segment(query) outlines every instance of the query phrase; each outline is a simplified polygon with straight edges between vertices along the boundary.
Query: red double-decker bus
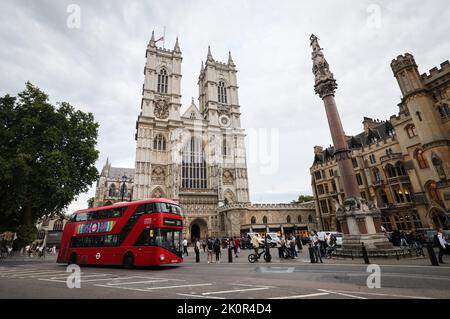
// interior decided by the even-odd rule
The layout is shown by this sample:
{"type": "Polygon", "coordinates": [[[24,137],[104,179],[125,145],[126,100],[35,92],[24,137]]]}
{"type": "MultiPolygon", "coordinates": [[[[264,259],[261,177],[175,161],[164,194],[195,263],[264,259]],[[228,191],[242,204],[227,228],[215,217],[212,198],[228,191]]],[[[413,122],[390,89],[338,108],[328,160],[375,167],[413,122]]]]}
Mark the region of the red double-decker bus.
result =
{"type": "Polygon", "coordinates": [[[57,259],[57,263],[104,265],[122,265],[126,267],[141,266],[150,266],[166,264],[174,264],[182,262],[181,238],[182,234],[182,213],[178,204],[172,200],[161,198],[124,203],[78,211],[73,214],[65,226],[57,259]]]}

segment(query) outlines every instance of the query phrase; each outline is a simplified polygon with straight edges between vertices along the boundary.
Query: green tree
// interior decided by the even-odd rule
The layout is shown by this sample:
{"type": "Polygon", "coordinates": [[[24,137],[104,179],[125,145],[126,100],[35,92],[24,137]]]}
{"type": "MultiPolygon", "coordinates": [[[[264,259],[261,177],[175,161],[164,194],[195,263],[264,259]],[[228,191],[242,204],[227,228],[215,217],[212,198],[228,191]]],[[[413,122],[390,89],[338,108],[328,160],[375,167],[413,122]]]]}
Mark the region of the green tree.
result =
{"type": "Polygon", "coordinates": [[[299,199],[293,202],[299,203],[302,203],[314,200],[314,197],[310,195],[301,195],[297,198],[299,199]]]}
{"type": "Polygon", "coordinates": [[[85,113],[75,109],[67,102],[57,103],[57,107],[49,103],[48,95],[27,81],[26,89],[15,97],[8,95],[0,98],[0,193],[2,197],[0,203],[0,224],[14,227],[20,225],[33,225],[38,218],[43,215],[62,211],[79,194],[87,191],[89,187],[98,177],[98,172],[94,165],[98,157],[98,152],[95,148],[99,125],[94,120],[92,113],[85,113]]]}

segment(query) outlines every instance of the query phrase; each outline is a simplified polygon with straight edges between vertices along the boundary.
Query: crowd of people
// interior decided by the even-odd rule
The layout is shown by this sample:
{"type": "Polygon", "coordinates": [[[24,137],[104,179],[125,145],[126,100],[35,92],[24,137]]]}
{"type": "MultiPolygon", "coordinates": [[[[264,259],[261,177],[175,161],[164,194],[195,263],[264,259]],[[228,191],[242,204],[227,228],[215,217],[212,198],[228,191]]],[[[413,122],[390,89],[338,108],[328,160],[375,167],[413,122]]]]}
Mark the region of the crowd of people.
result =
{"type": "Polygon", "coordinates": [[[14,251],[12,245],[1,245],[0,249],[2,258],[11,257],[15,255],[26,256],[30,258],[36,256],[39,258],[45,258],[45,254],[51,254],[56,255],[57,251],[56,245],[51,246],[47,248],[44,244],[28,243],[23,249],[14,251]]]}

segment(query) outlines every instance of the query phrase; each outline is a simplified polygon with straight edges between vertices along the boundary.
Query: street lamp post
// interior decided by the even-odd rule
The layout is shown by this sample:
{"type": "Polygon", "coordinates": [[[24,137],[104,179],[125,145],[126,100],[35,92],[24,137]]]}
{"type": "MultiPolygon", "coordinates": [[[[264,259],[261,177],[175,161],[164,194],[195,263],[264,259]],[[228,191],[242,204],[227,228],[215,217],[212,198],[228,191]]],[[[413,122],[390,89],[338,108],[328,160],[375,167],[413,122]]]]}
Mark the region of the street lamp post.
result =
{"type": "Polygon", "coordinates": [[[122,177],[121,195],[121,201],[125,200],[124,199],[125,188],[126,184],[125,184],[128,179],[126,175],[125,175],[123,176],[122,177]]]}

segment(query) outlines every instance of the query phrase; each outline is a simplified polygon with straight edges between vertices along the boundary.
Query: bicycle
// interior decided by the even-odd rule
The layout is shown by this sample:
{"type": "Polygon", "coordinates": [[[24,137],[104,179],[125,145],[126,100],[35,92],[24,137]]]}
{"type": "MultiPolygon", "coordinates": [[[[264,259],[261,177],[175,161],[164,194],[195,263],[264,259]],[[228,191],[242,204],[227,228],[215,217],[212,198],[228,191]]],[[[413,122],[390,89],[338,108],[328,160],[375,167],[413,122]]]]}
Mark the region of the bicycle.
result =
{"type": "Polygon", "coordinates": [[[331,259],[336,252],[336,246],[330,246],[326,248],[325,258],[330,259],[331,259]]]}
{"type": "Polygon", "coordinates": [[[248,256],[248,260],[250,263],[254,263],[258,261],[260,259],[262,255],[264,255],[263,257],[266,262],[270,262],[271,258],[266,253],[264,248],[260,253],[254,254],[256,253],[253,253],[248,256]]]}

